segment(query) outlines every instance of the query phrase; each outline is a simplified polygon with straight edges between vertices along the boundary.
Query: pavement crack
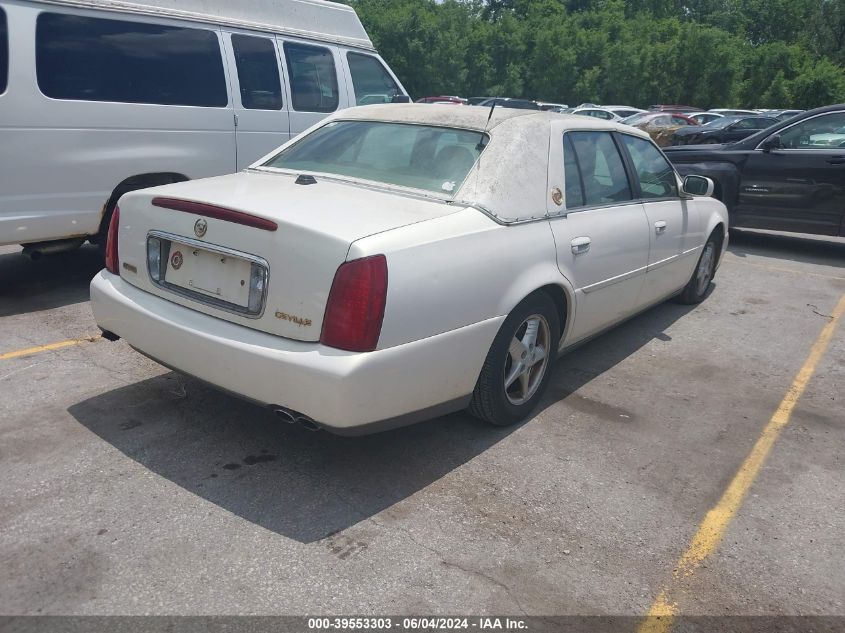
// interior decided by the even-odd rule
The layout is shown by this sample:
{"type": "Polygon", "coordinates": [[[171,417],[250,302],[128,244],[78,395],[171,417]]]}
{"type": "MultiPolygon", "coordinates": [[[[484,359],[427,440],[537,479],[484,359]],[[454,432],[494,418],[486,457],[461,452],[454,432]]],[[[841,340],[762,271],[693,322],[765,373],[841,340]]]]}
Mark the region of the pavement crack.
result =
{"type": "Polygon", "coordinates": [[[818,311],[819,310],[818,306],[811,304],[805,304],[812,309],[811,311],[815,314],[829,320],[833,320],[834,319],[833,315],[824,314],[818,311]]]}
{"type": "Polygon", "coordinates": [[[456,563],[441,559],[441,563],[445,566],[455,568],[465,573],[484,579],[493,584],[503,589],[506,593],[516,605],[522,615],[526,616],[528,615],[521,603],[509,586],[503,582],[488,574],[477,570],[468,568],[456,563]]]}
{"type": "Polygon", "coordinates": [[[516,605],[522,615],[526,616],[528,615],[519,600],[508,585],[494,577],[490,575],[480,571],[466,567],[458,563],[447,560],[443,553],[427,544],[419,541],[411,531],[399,525],[387,526],[376,520],[373,515],[368,519],[377,526],[383,529],[394,529],[399,531],[406,535],[413,543],[429,552],[439,559],[442,565],[459,570],[467,574],[482,578],[504,590],[506,593],[516,605]]]}

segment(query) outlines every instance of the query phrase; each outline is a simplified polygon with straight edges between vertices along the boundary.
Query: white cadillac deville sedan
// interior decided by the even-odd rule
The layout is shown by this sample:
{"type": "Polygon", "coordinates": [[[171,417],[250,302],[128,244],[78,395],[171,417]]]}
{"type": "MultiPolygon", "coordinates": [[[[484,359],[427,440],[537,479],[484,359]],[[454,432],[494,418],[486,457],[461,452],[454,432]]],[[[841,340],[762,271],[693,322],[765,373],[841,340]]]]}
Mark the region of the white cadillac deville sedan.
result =
{"type": "Polygon", "coordinates": [[[693,175],[682,181],[648,135],[629,127],[585,117],[515,109],[441,108],[412,104],[351,108],[328,118],[241,173],[132,192],[121,198],[108,235],[107,268],[91,281],[91,303],[98,324],[108,338],[123,337],[132,347],[162,364],[276,410],[285,420],[346,434],[370,432],[463,409],[497,426],[525,419],[542,396],[560,352],[671,296],[692,304],[705,298],[727,242],[728,217],[724,205],[710,197],[713,183],[693,175]]]}

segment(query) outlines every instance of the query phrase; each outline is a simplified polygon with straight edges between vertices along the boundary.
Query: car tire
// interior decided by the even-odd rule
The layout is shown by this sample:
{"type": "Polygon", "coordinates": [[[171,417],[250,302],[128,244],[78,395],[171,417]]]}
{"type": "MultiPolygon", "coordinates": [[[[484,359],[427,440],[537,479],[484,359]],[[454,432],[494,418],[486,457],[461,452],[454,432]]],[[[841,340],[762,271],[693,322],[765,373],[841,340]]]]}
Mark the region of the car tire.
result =
{"type": "Polygon", "coordinates": [[[556,359],[561,326],[557,308],[551,298],[545,292],[537,292],[524,300],[508,315],[500,329],[489,351],[473,392],[469,410],[472,415],[495,426],[508,426],[525,419],[539,402],[548,384],[556,359]]]}
{"type": "Polygon", "coordinates": [[[711,286],[719,256],[720,240],[714,232],[705,244],[691,278],[681,293],[675,298],[678,303],[690,305],[700,303],[706,298],[711,286]]]}

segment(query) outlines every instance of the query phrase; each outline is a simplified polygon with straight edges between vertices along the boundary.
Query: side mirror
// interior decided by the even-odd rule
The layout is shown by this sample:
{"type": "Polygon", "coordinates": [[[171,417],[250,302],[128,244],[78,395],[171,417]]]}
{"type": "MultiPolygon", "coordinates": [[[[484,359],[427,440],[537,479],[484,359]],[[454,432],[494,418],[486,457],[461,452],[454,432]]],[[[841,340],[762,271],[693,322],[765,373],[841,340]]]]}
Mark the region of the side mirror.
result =
{"type": "Polygon", "coordinates": [[[714,182],[709,178],[703,176],[689,175],[684,178],[682,186],[682,193],[687,197],[701,196],[708,197],[712,196],[715,188],[714,182]]]}
{"type": "Polygon", "coordinates": [[[780,149],[783,147],[781,138],[779,134],[774,134],[763,141],[760,146],[760,149],[765,152],[769,152],[776,149],[780,149]]]}
{"type": "Polygon", "coordinates": [[[412,101],[408,95],[400,94],[392,96],[391,103],[409,103],[412,101]]]}

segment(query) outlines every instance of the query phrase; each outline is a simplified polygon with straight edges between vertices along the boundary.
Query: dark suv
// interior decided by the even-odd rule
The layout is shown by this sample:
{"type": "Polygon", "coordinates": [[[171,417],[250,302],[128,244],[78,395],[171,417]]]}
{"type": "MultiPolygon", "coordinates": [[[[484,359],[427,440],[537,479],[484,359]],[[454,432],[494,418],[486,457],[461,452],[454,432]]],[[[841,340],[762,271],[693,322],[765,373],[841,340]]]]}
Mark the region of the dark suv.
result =
{"type": "Polygon", "coordinates": [[[726,205],[730,214],[731,226],[839,236],[845,236],[845,103],[812,110],[761,131],[743,140],[731,144],[679,146],[664,148],[665,153],[681,175],[696,174],[713,178],[716,187],[714,195],[726,205]]]}

